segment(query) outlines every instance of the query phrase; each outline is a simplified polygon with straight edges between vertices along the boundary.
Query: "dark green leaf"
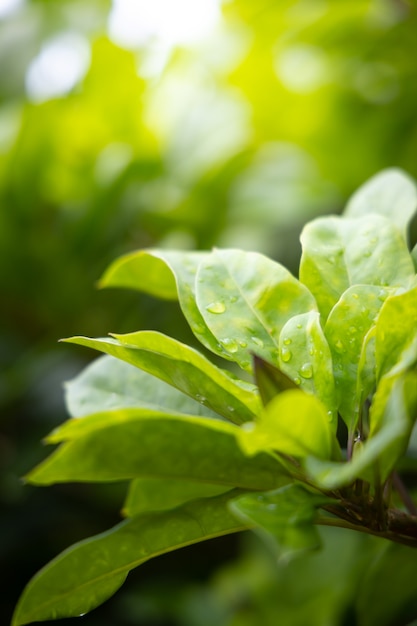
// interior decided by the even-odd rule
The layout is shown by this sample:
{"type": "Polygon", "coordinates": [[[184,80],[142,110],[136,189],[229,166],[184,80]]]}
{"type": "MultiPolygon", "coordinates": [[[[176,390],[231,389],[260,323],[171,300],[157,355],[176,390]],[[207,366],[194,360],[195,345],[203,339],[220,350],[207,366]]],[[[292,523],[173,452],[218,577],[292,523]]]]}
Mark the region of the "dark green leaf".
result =
{"type": "Polygon", "coordinates": [[[290,389],[297,389],[296,383],[279,369],[270,363],[255,355],[253,360],[254,362],[254,372],[255,380],[259,390],[260,396],[264,405],[268,404],[276,395],[290,389]]]}
{"type": "Polygon", "coordinates": [[[129,571],[155,556],[211,538],[240,531],[248,527],[228,511],[227,505],[232,495],[227,494],[214,498],[205,499],[191,503],[168,513],[151,514],[125,521],[108,531],[74,545],[52,561],[31,580],[20,598],[11,626],[21,626],[33,622],[81,615],[92,610],[117,591],[123,583],[129,571]]]}
{"type": "Polygon", "coordinates": [[[324,496],[311,493],[298,484],[291,484],[270,492],[258,494],[249,494],[240,496],[230,503],[231,510],[237,514],[245,523],[254,524],[259,528],[267,532],[269,537],[274,539],[280,557],[287,559],[301,552],[320,548],[320,538],[314,523],[317,508],[333,501],[324,496]]]}

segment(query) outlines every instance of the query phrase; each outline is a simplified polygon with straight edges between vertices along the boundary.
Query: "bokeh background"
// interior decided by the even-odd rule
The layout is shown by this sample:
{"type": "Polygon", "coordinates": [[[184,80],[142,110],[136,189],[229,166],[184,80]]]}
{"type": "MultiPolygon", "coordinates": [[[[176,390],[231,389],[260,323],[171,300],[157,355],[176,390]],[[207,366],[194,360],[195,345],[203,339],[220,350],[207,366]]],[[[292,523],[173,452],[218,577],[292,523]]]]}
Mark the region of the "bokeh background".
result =
{"type": "MultiPolygon", "coordinates": [[[[125,486],[64,485],[40,490],[24,485],[20,477],[47,454],[39,441],[65,417],[63,382],[75,376],[94,354],[56,341],[72,334],[98,335],[154,328],[193,344],[194,340],[175,304],[162,303],[136,293],[97,290],[94,286],[107,265],[117,256],[138,248],[154,246],[183,249],[237,247],[264,252],[296,272],[300,253],[298,236],[304,223],[318,215],[340,212],[350,194],[371,176],[386,167],[398,166],[417,177],[417,6],[412,0],[59,0],[0,0],[0,496],[1,624],[8,624],[15,602],[25,583],[42,565],[74,541],[104,530],[118,521],[125,486]]],[[[116,597],[86,617],[64,623],[107,626],[248,626],[276,624],[326,626],[359,624],[355,605],[360,577],[367,569],[368,593],[361,601],[379,624],[409,623],[415,608],[398,581],[392,617],[367,604],[372,595],[372,576],[383,585],[391,566],[370,571],[364,555],[377,549],[365,539],[328,531],[325,551],[299,564],[278,567],[255,537],[226,538],[157,559],[139,569],[116,597]]]]}

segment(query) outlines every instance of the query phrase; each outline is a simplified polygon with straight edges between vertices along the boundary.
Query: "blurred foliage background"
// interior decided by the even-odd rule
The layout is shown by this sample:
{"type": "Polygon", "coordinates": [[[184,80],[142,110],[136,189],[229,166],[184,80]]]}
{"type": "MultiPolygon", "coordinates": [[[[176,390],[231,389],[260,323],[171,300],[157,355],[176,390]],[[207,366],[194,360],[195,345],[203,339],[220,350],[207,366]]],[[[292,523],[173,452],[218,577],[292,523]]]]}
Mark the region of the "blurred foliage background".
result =
{"type": "MultiPolygon", "coordinates": [[[[97,291],[94,285],[111,259],[136,248],[155,246],[178,248],[238,247],[261,251],[282,262],[296,274],[300,251],[298,239],[303,223],[319,214],[340,212],[348,196],[371,175],[386,167],[399,166],[417,177],[417,6],[410,0],[158,0],[148,3],[142,0],[0,0],[0,365],[0,496],[1,516],[0,557],[6,580],[2,582],[0,623],[7,624],[19,593],[32,574],[71,542],[103,530],[117,521],[124,487],[73,486],[31,490],[19,478],[46,454],[38,441],[65,417],[62,383],[75,375],[93,355],[56,342],[60,337],[78,334],[93,335],[155,328],[189,342],[194,341],[175,305],[157,302],[138,294],[97,291]]],[[[356,614],[367,599],[357,600],[358,571],[364,571],[363,555],[377,550],[375,542],[339,535],[329,537],[327,549],[304,566],[277,569],[252,539],[226,539],[168,556],[144,566],[117,597],[82,620],[86,625],[231,626],[284,623],[290,625],[362,624],[356,614]],[[343,554],[333,577],[328,572],[335,548],[343,554]],[[316,571],[325,583],[308,587],[316,571]],[[329,602],[329,579],[336,590],[329,602]]],[[[374,610],[376,624],[400,624],[398,612],[374,610]]],[[[401,616],[407,621],[417,608],[404,591],[401,616]]],[[[379,572],[380,585],[391,575],[389,566],[379,572]]]]}

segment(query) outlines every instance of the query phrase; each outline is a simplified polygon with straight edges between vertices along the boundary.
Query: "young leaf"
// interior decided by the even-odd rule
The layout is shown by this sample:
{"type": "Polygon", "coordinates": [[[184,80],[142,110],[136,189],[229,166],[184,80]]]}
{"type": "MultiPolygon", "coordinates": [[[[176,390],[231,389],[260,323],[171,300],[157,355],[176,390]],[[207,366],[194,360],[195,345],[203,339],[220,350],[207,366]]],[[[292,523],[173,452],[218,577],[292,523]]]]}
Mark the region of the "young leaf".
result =
{"type": "Polygon", "coordinates": [[[254,524],[263,531],[267,532],[269,538],[275,539],[275,546],[281,558],[288,559],[302,552],[320,547],[320,538],[314,523],[317,508],[333,501],[329,498],[309,492],[299,484],[291,484],[270,492],[255,494],[248,494],[240,496],[230,502],[230,509],[243,521],[249,524],[254,524]]]}
{"type": "Polygon", "coordinates": [[[254,374],[256,383],[258,387],[261,399],[264,405],[266,405],[278,394],[290,389],[297,389],[296,383],[279,369],[273,365],[264,360],[256,354],[253,359],[254,363],[254,374]]]}
{"type": "Polygon", "coordinates": [[[178,299],[181,308],[193,332],[200,342],[215,353],[227,358],[229,354],[224,350],[209,330],[195,302],[195,280],[198,267],[203,260],[210,257],[211,253],[201,252],[185,252],[150,249],[136,252],[126,255],[117,260],[107,269],[100,282],[100,287],[126,287],[147,293],[165,299],[178,299]]]}
{"type": "Polygon", "coordinates": [[[125,521],[106,532],[78,543],[65,551],[46,566],[29,582],[20,599],[13,618],[12,626],[22,626],[31,622],[78,616],[88,612],[102,603],[119,589],[125,580],[128,572],[151,558],[170,551],[208,539],[241,531],[248,527],[229,512],[227,506],[230,499],[236,496],[235,491],[215,498],[204,499],[187,504],[173,511],[142,516],[125,521]]]}
{"type": "Polygon", "coordinates": [[[331,457],[336,444],[334,431],[329,413],[317,397],[305,393],[298,389],[286,391],[277,396],[264,408],[256,422],[245,424],[240,433],[240,442],[244,451],[251,456],[263,450],[274,450],[283,454],[301,458],[311,455],[326,459],[331,457]]]}
{"type": "Polygon", "coordinates": [[[123,335],[115,335],[116,339],[108,338],[91,339],[83,337],[75,337],[64,340],[70,343],[75,343],[96,349],[121,359],[163,380],[234,423],[242,423],[251,419],[258,412],[259,400],[257,395],[238,383],[194,349],[160,333],[151,330],[123,335]]]}
{"type": "Polygon", "coordinates": [[[401,170],[393,168],[382,171],[370,179],[355,192],[349,201],[344,212],[345,217],[359,217],[373,213],[377,213],[392,220],[407,239],[407,227],[417,209],[417,189],[414,181],[401,170]]]}
{"type": "MultiPolygon", "coordinates": [[[[326,323],[324,331],[331,350],[339,411],[349,430],[353,429],[357,423],[364,389],[362,381],[359,377],[359,366],[362,353],[365,348],[365,337],[377,318],[380,309],[389,292],[387,289],[365,285],[356,285],[345,291],[331,311],[326,323]]],[[[369,368],[366,375],[370,375],[369,368]]]]}
{"type": "Polygon", "coordinates": [[[372,214],[366,217],[352,219],[337,217],[318,218],[306,225],[301,236],[303,250],[300,267],[300,279],[310,290],[316,298],[320,311],[325,320],[342,294],[351,286],[359,284],[386,287],[409,287],[414,279],[414,267],[405,242],[400,232],[389,219],[372,214]]]}
{"type": "Polygon", "coordinates": [[[198,268],[196,287],[196,302],[208,328],[228,353],[230,359],[235,361],[244,369],[251,370],[251,351],[266,360],[276,363],[279,333],[285,322],[295,314],[316,309],[316,304],[310,292],[281,265],[257,253],[252,253],[236,250],[215,250],[211,256],[203,260],[198,268]]]}
{"type": "Polygon", "coordinates": [[[125,409],[86,417],[81,420],[72,420],[69,424],[75,425],[75,430],[65,430],[65,426],[55,431],[50,439],[54,443],[64,441],[49,457],[27,475],[28,482],[40,485],[72,481],[113,481],[126,480],[138,477],[171,478],[249,489],[265,489],[274,488],[282,471],[280,464],[271,456],[264,454],[249,459],[242,451],[239,444],[240,428],[228,423],[213,419],[179,415],[165,415],[138,409],[125,409]]]}
{"type": "Polygon", "coordinates": [[[289,376],[302,389],[317,396],[327,408],[329,412],[328,418],[333,425],[335,432],[337,427],[336,398],[331,353],[326,339],[320,324],[320,314],[313,311],[308,313],[294,316],[287,322],[280,333],[279,344],[279,365],[283,372],[289,376]]]}
{"type": "Polygon", "coordinates": [[[89,365],[76,377],[65,384],[67,410],[72,417],[81,417],[90,414],[118,408],[135,407],[141,407],[159,411],[190,414],[196,416],[200,415],[208,417],[217,418],[221,417],[199,402],[179,391],[170,385],[150,374],[114,357],[106,355],[97,359],[89,365]]]}
{"type": "Polygon", "coordinates": [[[209,484],[195,481],[181,480],[170,478],[138,478],[131,481],[129,488],[127,497],[123,509],[123,514],[127,517],[134,517],[145,513],[170,510],[193,500],[216,496],[231,490],[231,488],[227,486],[209,484]]]}

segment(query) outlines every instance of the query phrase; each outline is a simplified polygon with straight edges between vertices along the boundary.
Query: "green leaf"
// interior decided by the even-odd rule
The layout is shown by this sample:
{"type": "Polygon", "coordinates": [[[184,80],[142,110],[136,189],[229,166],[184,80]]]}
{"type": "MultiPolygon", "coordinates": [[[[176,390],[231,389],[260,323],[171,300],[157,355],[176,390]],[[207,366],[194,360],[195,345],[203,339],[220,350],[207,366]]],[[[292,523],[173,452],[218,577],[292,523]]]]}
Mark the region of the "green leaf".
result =
{"type": "Polygon", "coordinates": [[[386,217],[393,221],[407,240],[407,227],[417,209],[417,190],[414,180],[399,169],[393,168],[384,170],[373,177],[358,189],[353,195],[345,208],[344,215],[350,218],[359,217],[373,213],[377,213],[386,217]]]}
{"type": "Polygon", "coordinates": [[[138,478],[131,481],[129,488],[127,497],[123,509],[123,514],[128,517],[134,517],[145,513],[169,510],[177,507],[187,502],[205,497],[213,497],[229,491],[231,487],[227,487],[220,485],[213,485],[205,483],[169,478],[138,478]]]}
{"type": "Polygon", "coordinates": [[[294,316],[287,322],[280,333],[279,344],[279,365],[283,372],[289,376],[302,389],[317,396],[323,403],[329,411],[329,417],[335,432],[337,427],[336,398],[331,354],[329,347],[320,324],[320,314],[313,311],[308,313],[294,316]]]}
{"type": "Polygon", "coordinates": [[[106,532],[76,544],[54,559],[29,582],[18,603],[11,626],[22,626],[31,622],[77,616],[87,613],[102,603],[119,589],[125,580],[128,572],[151,558],[170,551],[208,539],[244,530],[247,526],[230,513],[227,507],[228,501],[237,494],[233,492],[218,497],[196,501],[170,512],[147,515],[125,521],[106,532]]]}
{"type": "Polygon", "coordinates": [[[51,434],[49,442],[65,441],[53,453],[26,477],[29,482],[40,485],[72,481],[112,481],[132,479],[137,477],[188,480],[248,489],[263,489],[274,488],[282,470],[279,463],[272,457],[264,454],[250,459],[242,451],[239,444],[240,429],[232,424],[207,418],[177,415],[165,415],[142,409],[122,409],[73,420],[51,434]]]}
{"type": "Polygon", "coordinates": [[[83,337],[73,337],[64,341],[93,348],[109,354],[125,361],[161,379],[233,422],[240,423],[253,419],[260,405],[259,398],[254,391],[248,390],[248,385],[241,385],[195,350],[173,339],[155,331],[145,331],[123,335],[115,335],[116,339],[108,338],[91,339],[83,337]]]}
{"type": "Polygon", "coordinates": [[[198,268],[196,287],[196,302],[207,326],[229,355],[230,359],[236,361],[243,369],[251,370],[251,351],[272,363],[277,362],[278,339],[281,329],[288,319],[298,313],[316,309],[316,304],[310,292],[281,265],[257,253],[234,250],[215,250],[212,255],[203,260],[198,268]]]}
{"type": "MultiPolygon", "coordinates": [[[[390,389],[390,393],[383,405],[383,416],[373,420],[372,413],[370,420],[374,421],[369,438],[357,449],[351,460],[345,463],[324,462],[318,459],[308,458],[305,463],[305,468],[316,485],[324,489],[334,489],[350,485],[358,478],[365,480],[373,484],[385,481],[402,455],[406,450],[416,416],[417,400],[417,378],[415,373],[408,373],[395,379],[390,389]]],[[[374,402],[378,403],[378,395],[375,396],[374,402]]]]}
{"type": "Polygon", "coordinates": [[[291,484],[274,491],[258,494],[248,494],[240,496],[230,502],[230,509],[243,521],[249,524],[254,524],[263,531],[267,532],[269,537],[275,539],[275,547],[280,557],[287,560],[298,553],[316,549],[320,547],[320,538],[314,523],[317,508],[334,501],[329,498],[309,492],[299,484],[291,484]]]}
{"type": "Polygon", "coordinates": [[[241,430],[240,441],[245,452],[250,455],[255,454],[262,450],[274,450],[286,455],[302,458],[311,455],[326,459],[331,457],[336,444],[334,430],[331,421],[332,417],[317,397],[305,393],[298,389],[286,391],[277,396],[264,408],[256,422],[245,424],[241,430]]]}
{"type": "Polygon", "coordinates": [[[199,252],[187,252],[150,249],[136,252],[126,255],[116,260],[106,271],[100,282],[100,287],[125,287],[141,291],[164,299],[178,299],[181,308],[193,332],[200,342],[215,353],[227,358],[230,354],[225,351],[209,330],[195,302],[195,285],[197,269],[203,260],[210,257],[211,253],[199,252]]]}
{"type": "Polygon", "coordinates": [[[400,294],[389,297],[382,308],[377,322],[376,345],[376,353],[377,375],[378,379],[393,368],[400,359],[401,355],[411,343],[415,340],[417,328],[417,286],[412,289],[400,294]]]}
{"type": "Polygon", "coordinates": [[[300,267],[300,279],[310,290],[316,299],[324,320],[342,295],[350,286],[361,284],[385,287],[409,287],[414,279],[414,267],[405,242],[400,232],[390,220],[381,216],[372,214],[366,217],[359,218],[327,217],[314,220],[305,227],[301,236],[303,250],[300,267]]]}
{"type": "Polygon", "coordinates": [[[90,414],[117,408],[134,407],[141,407],[159,411],[190,414],[195,416],[202,415],[208,417],[219,418],[219,415],[213,412],[205,406],[161,380],[125,362],[110,356],[106,355],[97,359],[83,370],[81,374],[65,384],[67,409],[72,417],[80,417],[90,414]]]}
{"type": "MultiPolygon", "coordinates": [[[[350,431],[354,428],[358,420],[364,388],[363,383],[359,376],[359,366],[363,351],[366,349],[365,338],[372,325],[374,325],[380,309],[389,293],[387,289],[365,285],[356,285],[345,291],[331,311],[326,323],[324,331],[332,353],[334,373],[339,411],[350,431]]],[[[367,368],[367,377],[371,371],[367,368]]]]}
{"type": "Polygon", "coordinates": [[[259,390],[260,396],[264,405],[268,404],[275,396],[284,391],[291,389],[297,389],[296,383],[279,369],[256,355],[254,357],[254,370],[255,380],[259,390]]]}

